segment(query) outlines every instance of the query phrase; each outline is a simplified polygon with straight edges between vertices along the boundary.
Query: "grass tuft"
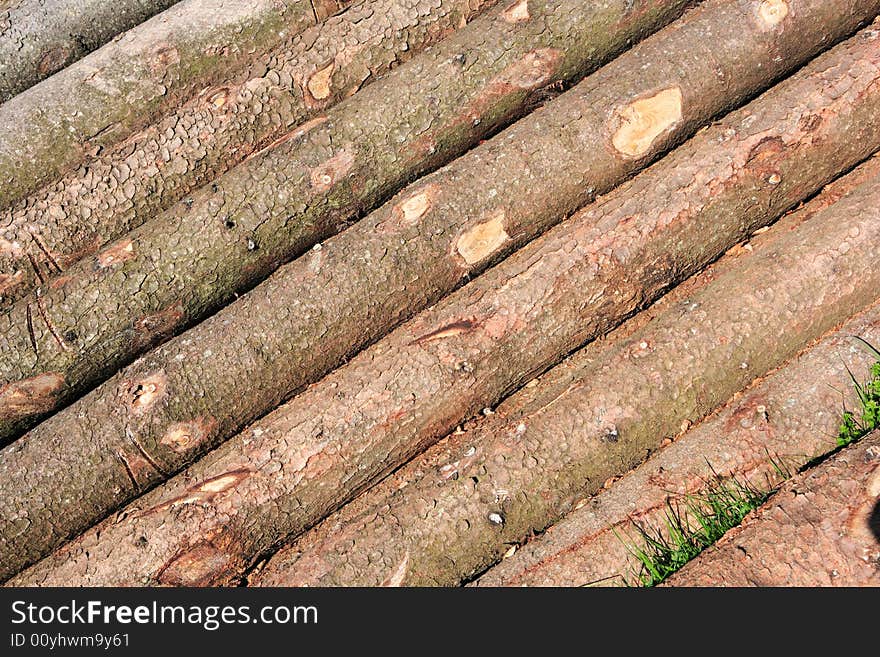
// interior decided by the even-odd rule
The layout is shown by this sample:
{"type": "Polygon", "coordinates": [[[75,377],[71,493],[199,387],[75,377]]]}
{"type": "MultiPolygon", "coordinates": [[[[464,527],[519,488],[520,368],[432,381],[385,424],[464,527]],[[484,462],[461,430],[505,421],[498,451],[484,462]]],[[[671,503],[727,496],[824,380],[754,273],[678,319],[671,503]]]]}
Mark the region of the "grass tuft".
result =
{"type": "Polygon", "coordinates": [[[858,414],[852,411],[844,409],[842,422],[838,432],[837,441],[839,447],[844,447],[858,440],[872,431],[880,427],[880,351],[876,348],[861,338],[855,338],[878,359],[871,368],[870,378],[864,384],[857,381],[850,370],[849,373],[857,394],[861,408],[858,414]]]}
{"type": "MultiPolygon", "coordinates": [[[[651,528],[632,522],[638,537],[635,543],[621,539],[640,565],[638,571],[633,573],[634,581],[624,578],[626,584],[632,586],[650,587],[658,585],[723,536],[726,532],[740,524],[746,515],[763,504],[776,489],[764,490],[736,477],[723,478],[712,469],[712,477],[700,492],[674,501],[668,498],[663,527],[651,528]]],[[[783,480],[791,476],[786,467],[770,459],[783,480]]]]}

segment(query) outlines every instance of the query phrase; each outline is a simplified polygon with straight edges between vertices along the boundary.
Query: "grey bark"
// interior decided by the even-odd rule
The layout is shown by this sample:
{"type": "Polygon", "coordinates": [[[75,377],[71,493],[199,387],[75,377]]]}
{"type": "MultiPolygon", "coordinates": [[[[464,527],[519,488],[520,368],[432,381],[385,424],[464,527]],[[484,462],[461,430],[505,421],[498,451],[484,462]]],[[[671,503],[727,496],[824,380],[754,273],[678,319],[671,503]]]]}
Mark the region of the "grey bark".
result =
{"type": "MultiPolygon", "coordinates": [[[[0,209],[8,206],[36,188],[127,137],[204,86],[232,80],[250,58],[264,52],[315,22],[315,14],[308,0],[183,0],[52,76],[0,105],[0,209]]],[[[0,251],[6,245],[0,239],[0,251]]]]}
{"type": "Polygon", "coordinates": [[[116,36],[176,3],[179,0],[14,0],[0,7],[0,104],[108,42],[116,36]]]}

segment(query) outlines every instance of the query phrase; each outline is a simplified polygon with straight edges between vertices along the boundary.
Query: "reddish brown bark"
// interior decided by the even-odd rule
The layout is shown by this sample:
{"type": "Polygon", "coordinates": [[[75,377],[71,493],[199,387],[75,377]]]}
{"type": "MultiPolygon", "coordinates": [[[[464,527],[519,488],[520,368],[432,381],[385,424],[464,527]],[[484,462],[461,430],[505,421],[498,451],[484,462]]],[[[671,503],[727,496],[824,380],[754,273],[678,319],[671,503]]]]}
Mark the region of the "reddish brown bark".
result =
{"type": "Polygon", "coordinates": [[[820,465],[792,479],[762,507],[746,518],[742,525],[729,532],[716,544],[667,580],[667,586],[880,586],[880,432],[875,432],[820,465]]]}
{"type": "MultiPolygon", "coordinates": [[[[94,557],[92,581],[185,582],[180,570],[164,568],[179,557],[190,564],[189,547],[202,554],[208,549],[197,537],[213,534],[212,556],[192,571],[193,583],[228,582],[284,535],[298,532],[421,449],[476,409],[494,402],[522,380],[587,339],[605,331],[687,273],[696,269],[818,185],[831,161],[840,164],[866,145],[866,139],[852,139],[854,131],[868,131],[877,145],[876,108],[869,108],[876,82],[876,39],[868,32],[817,61],[793,79],[727,119],[573,220],[398,330],[232,442],[209,455],[174,482],[141,500],[126,522],[105,526],[58,553],[59,572],[94,557]],[[774,159],[748,157],[765,138],[777,137],[774,159]],[[148,536],[149,549],[131,552],[127,531],[148,536]],[[230,482],[223,495],[214,496],[215,486],[204,482],[230,482]],[[90,543],[100,533],[100,549],[90,543]],[[80,552],[88,542],[90,558],[80,552]]],[[[115,382],[140,381],[136,409],[146,424],[163,411],[162,403],[174,402],[179,392],[162,397],[166,381],[155,376],[158,371],[169,377],[201,361],[210,333],[196,340],[197,330],[168,346],[161,369],[148,362],[135,379],[123,376],[115,382]]],[[[354,247],[337,251],[347,263],[351,253],[393,253],[388,233],[376,228],[417,213],[430,180],[402,196],[371,223],[375,236],[352,229],[338,239],[354,247]]],[[[302,300],[310,289],[327,290],[320,277],[337,249],[332,239],[307,259],[276,277],[276,282],[298,270],[296,294],[286,297],[279,282],[261,307],[286,307],[280,299],[302,300]]],[[[38,484],[24,476],[41,446],[30,435],[16,460],[20,474],[9,479],[29,482],[39,505],[23,494],[6,515],[51,502],[64,470],[38,484]]],[[[442,253],[449,253],[489,218],[440,233],[442,253]]],[[[114,408],[127,385],[90,397],[78,408],[85,412],[114,408]]],[[[222,400],[246,403],[244,377],[232,377],[222,400]]],[[[174,437],[204,434],[170,426],[165,443],[158,432],[155,444],[193,446],[174,437]]],[[[251,332],[261,345],[278,327],[270,315],[244,313],[249,323],[266,320],[275,328],[251,332]]],[[[248,366],[226,331],[223,338],[236,359],[217,354],[228,367],[248,366]]],[[[822,299],[825,304],[854,302],[864,292],[841,284],[840,299],[822,299]]],[[[94,454],[89,463],[99,463],[101,454],[84,442],[79,449],[55,449],[51,454],[94,454]]],[[[331,316],[352,314],[358,306],[343,297],[331,316]]],[[[125,481],[120,465],[114,462],[103,477],[125,481]]],[[[420,226],[436,226],[433,213],[424,213],[420,226]]],[[[88,490],[82,494],[99,503],[104,499],[88,490]]],[[[436,278],[441,267],[423,268],[436,278]]],[[[304,321],[315,322],[312,312],[303,312],[304,321]]],[[[213,398],[206,393],[198,412],[213,398]]],[[[77,483],[67,476],[63,490],[77,483]]],[[[217,327],[232,315],[220,314],[217,327]]]]}
{"type": "Polygon", "coordinates": [[[611,476],[623,474],[678,431],[684,422],[698,420],[750,381],[794,355],[810,341],[877,297],[880,275],[873,271],[878,254],[880,178],[875,178],[798,226],[775,236],[766,249],[759,249],[603,353],[585,349],[564,366],[547,372],[535,386],[518,392],[474,431],[450,436],[276,555],[253,581],[260,585],[376,585],[392,577],[404,585],[458,585],[499,560],[512,547],[556,521],[586,495],[594,493],[611,476]],[[779,337],[768,343],[767,334],[779,337]]]}
{"type": "Polygon", "coordinates": [[[866,378],[874,358],[851,339],[855,334],[875,344],[880,344],[880,308],[874,306],[765,379],[757,381],[713,415],[595,497],[577,502],[575,511],[481,576],[474,584],[484,586],[580,586],[592,584],[615,585],[636,581],[639,564],[627,548],[640,545],[631,522],[653,529],[663,528],[667,500],[700,492],[712,475],[709,465],[718,475],[745,478],[764,490],[779,482],[771,458],[794,472],[813,456],[834,448],[842,407],[859,408],[849,371],[860,380],[866,378]]]}

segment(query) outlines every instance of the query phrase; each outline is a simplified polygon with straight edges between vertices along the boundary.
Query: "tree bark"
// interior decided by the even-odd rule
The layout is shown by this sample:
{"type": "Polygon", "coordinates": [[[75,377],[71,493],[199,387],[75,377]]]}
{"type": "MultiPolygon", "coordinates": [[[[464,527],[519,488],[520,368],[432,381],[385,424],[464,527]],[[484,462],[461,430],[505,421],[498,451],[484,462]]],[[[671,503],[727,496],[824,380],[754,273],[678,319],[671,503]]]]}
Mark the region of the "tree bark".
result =
{"type": "MultiPolygon", "coordinates": [[[[45,183],[60,176],[102,150],[117,143],[193,94],[197,89],[234,78],[251,56],[260,54],[315,22],[315,15],[308,0],[184,0],[53,76],[51,80],[26,91],[0,105],[0,208],[6,208],[45,183]]],[[[0,241],[0,253],[9,246],[0,241]]]]}
{"type": "MultiPolygon", "coordinates": [[[[285,142],[254,157],[95,256],[83,260],[0,316],[0,379],[11,392],[0,403],[0,441],[20,433],[46,413],[85,392],[158,341],[216,311],[287,260],[334,233],[416,177],[460,154],[499,127],[526,112],[550,85],[574,79],[683,9],[683,0],[652,3],[646,12],[633,14],[629,0],[618,0],[610,8],[578,0],[558,0],[530,11],[529,20],[513,20],[504,12],[471,26],[377,84],[288,134],[285,142]],[[34,391],[41,401],[33,405],[34,391]]],[[[446,172],[447,181],[465,169],[473,201],[489,207],[499,205],[472,175],[485,162],[495,162],[486,176],[512,188],[526,180],[560,177],[568,164],[595,176],[597,186],[607,189],[667,145],[674,135],[688,132],[729,101],[724,84],[707,101],[696,93],[684,119],[656,139],[644,157],[624,157],[604,152],[586,160],[569,153],[545,164],[540,148],[567,149],[578,143],[592,146],[594,134],[610,131],[608,117],[574,93],[549,115],[562,132],[546,134],[540,118],[465,160],[471,164],[446,172]],[[520,135],[538,152],[534,156],[521,152],[520,135]],[[586,107],[586,114],[578,122],[574,114],[586,107]],[[534,166],[551,168],[532,173],[534,166]]],[[[615,83],[615,90],[580,88],[609,111],[620,105],[620,91],[635,94],[666,76],[682,76],[678,64],[667,59],[647,82],[637,70],[616,66],[599,79],[615,83]]],[[[571,173],[553,187],[560,198],[542,197],[550,205],[544,225],[577,208],[593,192],[571,173]]],[[[406,277],[387,259],[380,264],[358,260],[346,274],[361,277],[368,292],[381,276],[406,277]]],[[[772,63],[733,86],[752,91],[783,66],[772,63]]],[[[765,60],[775,34],[760,32],[749,42],[765,60]]],[[[626,58],[635,67],[648,63],[662,44],[626,58]]],[[[456,281],[469,263],[444,253],[456,281]]],[[[406,228],[412,236],[422,237],[410,208],[406,228]]],[[[856,23],[857,15],[833,22],[839,31],[856,23]]],[[[684,49],[684,37],[675,29],[669,38],[684,49]]],[[[703,64],[702,75],[717,81],[714,68],[703,64]]],[[[416,255],[420,249],[398,243],[399,250],[416,255]]],[[[738,70],[739,61],[728,61],[730,72],[738,70]]],[[[354,305],[365,306],[367,297],[359,297],[354,305]]],[[[526,194],[523,206],[536,202],[526,194]]]]}
{"type": "MultiPolygon", "coordinates": [[[[182,203],[90,259],[86,259],[0,317],[0,349],[6,357],[0,367],[0,377],[15,394],[0,414],[0,438],[14,436],[47,412],[81,394],[161,338],[210,314],[258,281],[280,263],[325,238],[415,176],[454,155],[528,104],[545,85],[570,78],[595,61],[595,29],[607,33],[605,8],[598,7],[593,20],[584,20],[584,13],[556,11],[511,24],[502,16],[494,22],[500,29],[479,32],[481,60],[471,62],[463,79],[454,54],[476,50],[453,42],[421,59],[328,113],[326,122],[312,122],[310,131],[237,168],[195,196],[192,205],[182,203]]],[[[855,0],[845,13],[818,0],[804,0],[782,20],[770,26],[752,4],[726,0],[699,6],[682,22],[629,52],[525,122],[420,184],[405,208],[390,206],[372,218],[400,242],[392,245],[412,267],[387,257],[346,263],[346,276],[358,290],[350,302],[385,329],[442,294],[632,173],[714,115],[758,91],[880,8],[880,0],[855,0]],[[401,290],[406,302],[384,304],[379,315],[368,307],[371,290],[401,290]],[[425,240],[424,219],[444,219],[444,231],[474,230],[454,237],[462,242],[449,249],[450,232],[435,233],[425,240]],[[404,289],[429,260],[436,263],[428,288],[404,289]]],[[[622,11],[616,36],[621,40],[656,23],[653,12],[633,17],[622,11]]],[[[380,337],[351,322],[361,343],[380,337]]],[[[339,298],[328,290],[341,286],[336,278],[321,296],[339,298]]]]}
{"type": "Polygon", "coordinates": [[[880,194],[880,178],[876,178],[835,205],[775,239],[771,248],[748,257],[596,359],[589,350],[575,355],[566,366],[549,371],[535,387],[522,389],[476,430],[449,437],[275,556],[254,580],[257,585],[376,585],[387,581],[402,585],[459,585],[499,560],[509,548],[558,520],[578,500],[597,491],[609,477],[625,473],[677,432],[685,420],[698,420],[755,378],[788,359],[809,342],[876,298],[880,277],[874,265],[880,252],[880,212],[875,207],[880,194]]]}
{"type": "MultiPolygon", "coordinates": [[[[119,550],[93,576],[102,581],[224,582],[232,579],[283,536],[300,532],[390,470],[414,455],[475,410],[485,406],[584,341],[603,332],[812,190],[831,175],[830,162],[839,165],[869,143],[880,144],[876,105],[878,47],[870,31],[821,58],[791,80],[724,121],[546,237],[391,334],[161,490],[140,501],[128,521],[99,530],[119,550]],[[219,556],[194,565],[191,581],[183,568],[164,568],[191,547],[219,556]],[[230,484],[216,499],[194,493],[184,492],[195,482],[216,480],[230,484]],[[222,516],[226,525],[213,548],[199,547],[198,538],[222,516]],[[149,536],[149,549],[128,555],[129,531],[149,536]],[[162,521],[180,536],[194,536],[192,546],[164,534],[162,521]],[[178,502],[193,495],[196,502],[182,512],[178,502]]],[[[395,250],[407,211],[424,207],[419,200],[430,180],[401,196],[393,206],[290,266],[244,300],[157,351],[162,360],[147,359],[71,408],[69,419],[52,418],[4,454],[4,480],[14,482],[0,517],[28,516],[33,531],[4,530],[3,563],[23,562],[58,524],[57,499],[78,499],[77,508],[109,510],[133,489],[114,449],[136,464],[138,454],[118,438],[128,428],[163,468],[195,456],[204,441],[214,444],[213,423],[230,422],[229,406],[254,407],[248,387],[264,376],[267,389],[296,379],[281,370],[313,372],[328,352],[350,342],[338,326],[340,316],[365,329],[376,320],[356,303],[358,287],[339,288],[345,270],[332,266],[338,260],[351,264],[353,252],[377,266],[384,253],[390,272],[402,271],[402,251],[395,250]],[[149,391],[140,417],[124,405],[131,390],[149,391]],[[223,377],[200,376],[200,364],[224,368],[223,377]],[[208,381],[183,408],[181,391],[208,381]],[[85,470],[95,483],[114,481],[115,491],[83,482],[85,470]],[[278,356],[302,340],[295,360],[278,356]],[[199,428],[185,434],[195,439],[177,440],[182,425],[199,428]],[[263,348],[278,341],[278,352],[260,353],[253,345],[263,348]],[[292,328],[286,341],[276,336],[282,324],[292,328]],[[187,411],[172,424],[167,409],[187,411]],[[276,363],[271,370],[256,365],[263,357],[276,363]],[[47,508],[44,522],[32,511],[47,508]]],[[[425,280],[441,280],[446,262],[422,260],[422,278],[396,278],[383,307],[369,306],[373,314],[387,318],[425,280]]],[[[450,231],[436,231],[438,219],[426,211],[419,223],[426,235],[437,235],[439,253],[455,252],[473,226],[487,223],[474,214],[450,231]]],[[[64,521],[87,526],[96,516],[67,509],[64,521]]],[[[131,468],[150,483],[160,478],[149,467],[131,468]]],[[[74,562],[83,542],[61,552],[74,562]]],[[[474,206],[446,203],[443,208],[474,206]]]]}
{"type": "Polygon", "coordinates": [[[116,36],[175,4],[179,0],[119,0],[109,3],[104,0],[14,0],[0,7],[0,104],[108,42],[116,36]]]}
{"type": "Polygon", "coordinates": [[[744,520],[743,524],[727,533],[717,544],[686,565],[663,585],[670,586],[848,586],[880,586],[880,442],[880,431],[876,431],[816,467],[793,478],[763,506],[744,520]]]}
{"type": "Polygon", "coordinates": [[[200,187],[383,74],[437,42],[487,8],[496,0],[373,0],[309,29],[250,64],[241,82],[204,88],[178,109],[45,188],[0,212],[0,237],[20,248],[0,250],[0,305],[19,299],[42,281],[58,275],[70,265],[155,216],[200,187]]]}
{"type": "Polygon", "coordinates": [[[526,543],[475,581],[477,586],[551,586],[618,585],[634,581],[639,564],[626,545],[639,545],[631,522],[657,530],[664,526],[666,502],[699,492],[714,472],[724,476],[735,475],[768,490],[780,480],[770,461],[774,459],[794,473],[814,456],[832,450],[841,420],[842,403],[848,408],[859,408],[849,371],[860,380],[865,379],[875,359],[851,339],[855,335],[880,345],[880,309],[877,305],[824,338],[820,343],[763,380],[759,379],[710,418],[683,434],[637,469],[610,485],[595,497],[577,502],[571,513],[540,536],[526,543]]]}

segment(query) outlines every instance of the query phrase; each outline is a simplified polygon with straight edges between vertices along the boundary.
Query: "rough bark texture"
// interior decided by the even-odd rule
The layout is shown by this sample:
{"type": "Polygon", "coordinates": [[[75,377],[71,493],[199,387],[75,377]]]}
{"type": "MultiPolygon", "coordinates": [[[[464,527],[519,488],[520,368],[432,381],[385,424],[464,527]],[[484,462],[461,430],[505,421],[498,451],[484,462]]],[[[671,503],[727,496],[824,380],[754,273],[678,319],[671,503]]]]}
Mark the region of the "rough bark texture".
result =
{"type": "MultiPolygon", "coordinates": [[[[585,7],[582,0],[561,0],[531,13],[530,21],[510,22],[503,13],[462,32],[289,135],[286,143],[246,162],[163,215],[77,265],[0,316],[0,380],[23,394],[0,408],[0,440],[14,435],[56,406],[81,394],[159,339],[210,314],[288,259],[332,234],[420,174],[461,153],[499,125],[525,112],[548,84],[574,78],[623,46],[673,11],[669,2],[643,14],[627,13],[630,3],[620,0],[610,16],[603,7],[585,7]],[[54,388],[36,404],[20,403],[46,388],[47,378],[54,388]]],[[[632,51],[544,111],[458,161],[417,189],[433,207],[417,205],[395,210],[393,202],[366,224],[367,231],[384,222],[380,244],[361,260],[345,256],[344,272],[319,290],[315,311],[335,320],[360,312],[385,329],[432,298],[438,298],[475,269],[589,200],[595,188],[606,189],[731,101],[729,95],[751,93],[782,67],[771,62],[739,75],[746,53],[763,62],[784,35],[757,31],[749,41],[730,41],[726,74],[738,79],[735,85],[716,84],[712,95],[707,88],[719,78],[702,53],[686,76],[664,47],[685,57],[692,39],[711,27],[713,15],[729,19],[736,3],[725,2],[706,18],[701,12],[649,47],[632,51]],[[684,117],[656,140],[641,159],[595,148],[591,157],[582,157],[580,148],[593,149],[599,135],[612,135],[620,120],[612,114],[638,93],[686,77],[689,93],[684,117]],[[506,230],[512,238],[479,252],[450,253],[449,234],[464,223],[486,222],[472,217],[474,209],[508,213],[504,225],[526,224],[521,234],[506,230]],[[370,301],[379,289],[386,296],[395,289],[408,299],[406,305],[386,303],[379,314],[370,301]],[[431,254],[445,261],[443,270],[425,276],[424,263],[431,254]],[[323,304],[338,302],[344,292],[352,308],[330,314],[323,304]],[[432,236],[421,224],[429,217],[447,228],[432,236]],[[405,288],[418,276],[432,291],[405,288]],[[509,194],[525,185],[534,185],[533,193],[509,194]],[[642,65],[656,69],[645,80],[642,65]]],[[[380,336],[350,321],[355,334],[341,352],[380,336]]],[[[327,249],[322,259],[337,262],[343,249],[327,249]]],[[[369,253],[349,237],[352,252],[369,253]]]]}
{"type": "Polygon", "coordinates": [[[669,437],[678,434],[683,421],[699,419],[753,379],[788,358],[812,340],[876,297],[880,278],[875,266],[880,250],[880,211],[874,208],[880,195],[880,178],[875,178],[845,199],[775,239],[771,248],[753,253],[596,359],[590,350],[575,355],[569,366],[548,372],[533,388],[524,388],[475,431],[449,437],[274,557],[254,582],[258,584],[321,585],[374,585],[389,581],[407,585],[455,585],[500,559],[510,546],[551,524],[586,494],[594,493],[610,476],[626,472],[669,437]],[[766,335],[780,336],[769,345],[766,335]]]}
{"type": "MultiPolygon", "coordinates": [[[[828,161],[867,138],[851,138],[865,128],[876,147],[878,126],[858,107],[869,95],[877,70],[858,53],[877,49],[867,33],[820,59],[798,76],[702,135],[617,192],[375,345],[232,443],[210,455],[180,480],[138,504],[154,511],[113,531],[148,534],[150,549],[128,555],[129,541],[101,531],[117,548],[97,582],[132,576],[132,581],[163,580],[163,567],[187,546],[153,532],[162,522],[178,530],[170,516],[183,518],[184,527],[177,535],[200,536],[216,522],[227,525],[230,533],[218,538],[216,558],[193,568],[193,581],[227,581],[284,535],[302,530],[373,480],[427,446],[469,413],[499,398],[529,374],[612,325],[816,186],[828,161]],[[162,505],[196,481],[219,479],[230,483],[230,502],[241,514],[232,519],[226,499],[216,515],[209,507],[183,511],[162,505]],[[774,136],[786,147],[777,149],[772,171],[743,164],[762,137],[774,136]],[[631,231],[635,220],[647,237],[635,241],[631,231]],[[762,210],[743,211],[741,197],[762,210]],[[228,472],[247,473],[240,482],[225,477],[228,472]],[[670,208],[668,215],[656,216],[655,206],[670,208]],[[128,558],[143,565],[135,574],[128,558]]],[[[150,391],[142,425],[165,415],[162,403],[173,409],[180,394],[169,381],[198,385],[199,369],[179,378],[191,359],[203,362],[204,349],[230,349],[218,356],[228,369],[243,353],[253,353],[253,346],[228,342],[234,331],[224,331],[224,341],[207,342],[224,327],[226,312],[158,350],[165,358],[116,380],[103,396],[91,395],[72,408],[79,420],[53,425],[57,417],[47,422],[3,455],[9,466],[3,477],[28,484],[2,514],[16,521],[24,512],[32,524],[29,535],[8,539],[3,561],[13,564],[56,526],[48,521],[62,512],[53,501],[63,496],[89,501],[76,506],[90,508],[106,500],[69,473],[102,465],[95,481],[117,481],[119,498],[128,493],[126,472],[107,445],[129,425],[105,423],[105,432],[88,432],[74,443],[63,443],[82,427],[92,427],[95,419],[85,417],[94,408],[98,417],[131,418],[118,394],[132,388],[150,391]],[[32,509],[57,506],[40,521],[32,509]],[[96,448],[87,441],[95,435],[107,435],[96,448]],[[83,458],[84,466],[58,458],[83,458]]],[[[308,337],[311,321],[323,321],[313,308],[294,306],[310,289],[328,289],[322,273],[334,243],[355,238],[360,254],[373,252],[368,237],[355,228],[287,268],[261,289],[272,290],[258,312],[255,306],[243,314],[252,330],[241,333],[262,346],[273,339],[271,329],[253,328],[253,322],[293,322],[304,336],[300,368],[323,356],[310,353],[307,345],[321,344],[323,349],[344,341],[330,323],[321,337],[308,337]],[[275,318],[270,301],[304,319],[275,318]],[[300,286],[285,290],[280,281],[300,286]]],[[[202,403],[223,410],[233,399],[245,408],[253,404],[244,382],[261,368],[246,362],[217,391],[200,388],[190,420],[202,411],[202,403]]],[[[143,442],[160,463],[167,464],[168,447],[163,450],[162,432],[143,442]]],[[[398,216],[389,212],[383,220],[405,217],[405,208],[421,207],[409,201],[419,194],[401,196],[398,216]]],[[[164,445],[175,445],[176,426],[156,423],[165,434],[164,445]]],[[[454,231],[445,240],[445,253],[470,231],[454,231]]],[[[342,305],[322,308],[331,318],[354,312],[342,305]]],[[[124,443],[111,443],[137,463],[137,453],[124,443]]],[[[181,453],[202,448],[196,440],[184,442],[181,453]]],[[[136,468],[139,476],[157,478],[147,467],[136,468]]],[[[67,556],[91,542],[95,535],[83,539],[67,556]]],[[[426,214],[422,223],[430,235],[434,225],[426,214]]],[[[442,265],[424,268],[436,277],[442,265]]],[[[70,522],[74,509],[65,509],[65,520],[70,522]]]]}
{"type": "MultiPolygon", "coordinates": [[[[0,208],[7,207],[46,182],[57,177],[108,146],[115,144],[200,88],[232,77],[250,57],[263,52],[315,22],[315,15],[308,0],[184,0],[41,83],[0,105],[0,208]]],[[[0,253],[7,247],[0,240],[0,253]]]]}
{"type": "Polygon", "coordinates": [[[880,430],[837,454],[827,461],[792,479],[762,507],[746,518],[742,525],[730,531],[715,545],[670,578],[666,586],[880,586],[880,430]]]}
{"type": "MultiPolygon", "coordinates": [[[[188,204],[184,203],[69,271],[54,285],[39,289],[0,318],[0,347],[5,357],[0,378],[29,400],[37,387],[40,404],[19,403],[0,412],[0,437],[13,435],[56,406],[84,391],[161,336],[205,316],[305,246],[323,238],[442,157],[456,154],[474,135],[554,79],[570,79],[573,70],[595,61],[595,23],[579,13],[566,14],[552,30],[546,24],[563,13],[542,16],[535,39],[515,40],[533,32],[529,21],[504,24],[504,28],[478,34],[487,39],[478,51],[495,63],[489,77],[478,59],[464,69],[482,80],[464,100],[458,93],[463,84],[442,85],[422,68],[436,60],[420,58],[332,111],[308,133],[232,171],[188,204]],[[547,46],[549,37],[559,40],[559,48],[547,46]]],[[[753,3],[726,0],[701,5],[679,22],[630,51],[539,112],[411,189],[409,195],[374,215],[367,226],[385,233],[380,250],[361,260],[347,258],[345,275],[323,290],[323,304],[339,298],[340,289],[356,287],[349,316],[358,308],[385,327],[440,296],[472,273],[522,243],[622,179],[715,114],[751,95],[880,8],[880,0],[854,2],[847,13],[817,0],[796,3],[784,20],[768,26],[753,3]],[[384,303],[378,315],[370,305],[371,293],[380,290],[385,298],[397,288],[406,302],[384,303]],[[423,223],[441,220],[442,232],[429,233],[423,223]],[[428,281],[423,267],[430,255],[436,263],[428,281]],[[420,275],[426,286],[406,289],[420,275]]],[[[461,80],[454,54],[435,50],[444,57],[434,73],[461,80]]],[[[626,14],[618,38],[651,20],[626,14]]],[[[366,330],[352,320],[353,330],[370,340],[366,330]]],[[[322,258],[334,261],[337,251],[327,250],[322,258]]]]}
{"type": "Polygon", "coordinates": [[[249,65],[244,81],[203,89],[180,108],[47,187],[0,213],[0,238],[20,248],[0,250],[0,306],[23,296],[42,280],[57,275],[72,264],[153,217],[235,165],[285,135],[301,124],[441,39],[493,4],[495,0],[371,0],[313,27],[249,65]]]}
{"type": "Polygon", "coordinates": [[[71,0],[12,0],[11,3],[0,6],[0,104],[103,45],[116,36],[175,4],[178,0],[71,0]]]}
{"type": "Polygon", "coordinates": [[[631,473],[612,484],[594,498],[576,503],[574,512],[482,575],[474,584],[482,586],[550,586],[619,585],[632,580],[639,566],[620,537],[627,537],[631,545],[638,545],[631,523],[661,529],[667,500],[698,492],[711,476],[708,463],[717,474],[744,477],[765,489],[779,481],[770,461],[771,457],[795,471],[816,455],[833,449],[841,417],[842,402],[849,408],[859,408],[847,368],[860,380],[864,380],[875,358],[851,339],[853,334],[880,345],[880,308],[874,306],[765,379],[757,381],[711,417],[687,432],[631,473]]]}

